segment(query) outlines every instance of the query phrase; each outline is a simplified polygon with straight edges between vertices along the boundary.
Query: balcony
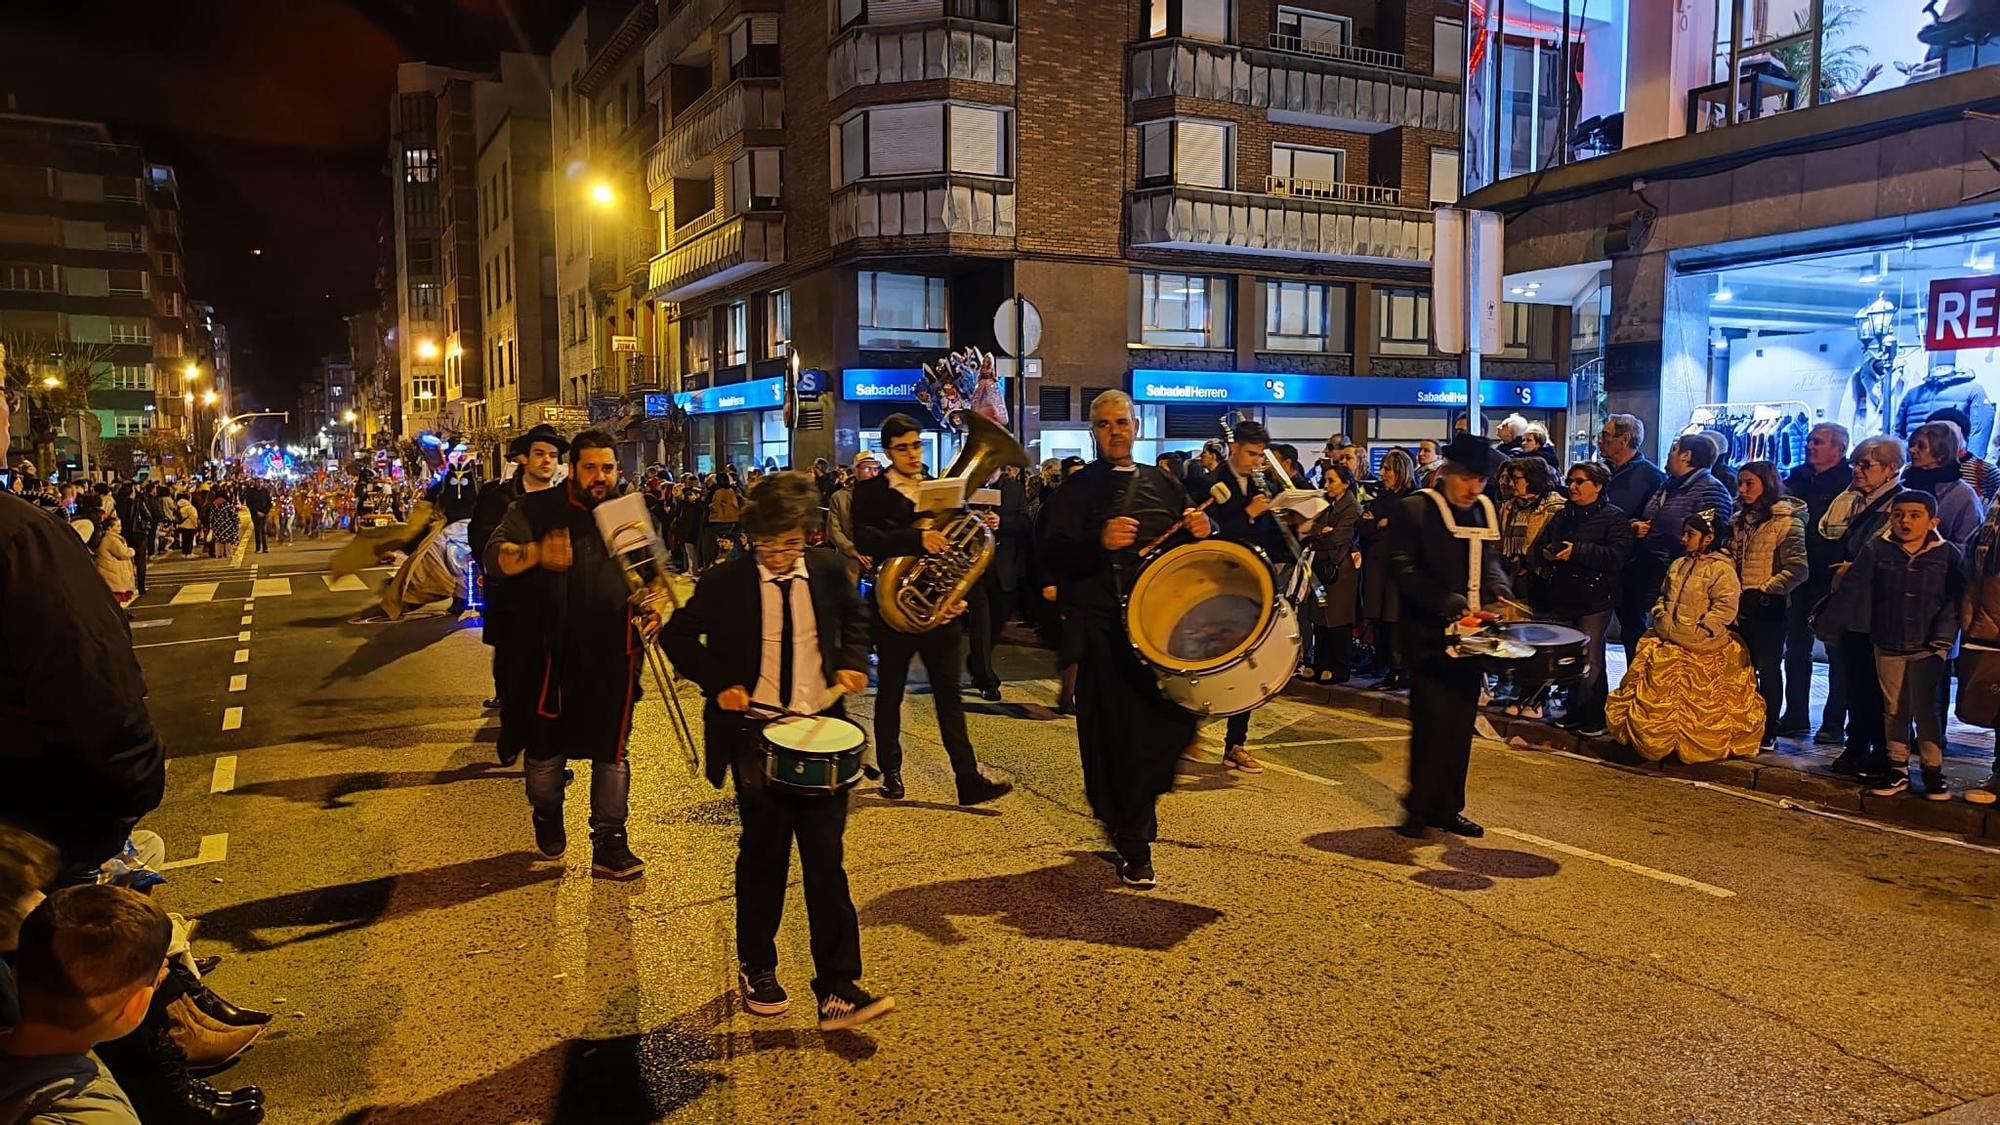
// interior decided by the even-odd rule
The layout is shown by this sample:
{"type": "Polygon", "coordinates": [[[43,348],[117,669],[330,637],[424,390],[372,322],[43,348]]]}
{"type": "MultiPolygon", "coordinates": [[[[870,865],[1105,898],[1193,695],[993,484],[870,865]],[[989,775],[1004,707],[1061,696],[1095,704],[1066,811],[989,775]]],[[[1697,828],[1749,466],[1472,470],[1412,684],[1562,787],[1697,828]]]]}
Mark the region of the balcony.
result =
{"type": "Polygon", "coordinates": [[[1295,34],[1273,32],[1268,39],[1268,46],[1274,51],[1311,56],[1402,72],[1406,65],[1405,56],[1400,53],[1360,47],[1343,43],[1333,43],[1305,38],[1295,34]]]}
{"type": "Polygon", "coordinates": [[[724,13],[739,10],[745,12],[782,12],[783,0],[688,0],[661,23],[645,44],[643,63],[643,81],[650,87],[669,66],[679,61],[713,26],[724,13]]]}
{"type": "Polygon", "coordinates": [[[1270,175],[1266,177],[1265,195],[1348,203],[1358,203],[1395,208],[1401,208],[1401,189],[1395,187],[1322,181],[1294,177],[1270,175]]]}
{"type": "Polygon", "coordinates": [[[663,190],[669,179],[692,171],[727,140],[746,131],[783,129],[783,101],[779,79],[743,79],[709,92],[681,112],[647,156],[646,175],[649,193],[663,190]]]}
{"type": "Polygon", "coordinates": [[[941,235],[982,235],[1012,238],[1016,232],[1015,192],[1012,181],[957,175],[933,175],[887,181],[862,181],[842,188],[833,193],[829,224],[830,242],[838,244],[859,238],[941,235]]]}
{"type": "Polygon", "coordinates": [[[1016,84],[1016,51],[1013,27],[946,18],[935,23],[856,27],[839,36],[829,47],[827,70],[828,94],[830,101],[862,86],[946,79],[972,81],[1011,86],[1016,84]]]}
{"type": "Polygon", "coordinates": [[[1327,56],[1177,39],[1157,41],[1134,48],[1131,59],[1131,96],[1134,101],[1166,97],[1200,98],[1268,109],[1271,120],[1371,134],[1403,126],[1458,133],[1461,91],[1457,83],[1327,56]]]}
{"type": "Polygon", "coordinates": [[[785,261],[784,215],[774,212],[753,212],[737,216],[677,246],[651,260],[648,291],[650,299],[679,301],[785,261]]]}
{"type": "Polygon", "coordinates": [[[1431,212],[1401,207],[1177,186],[1136,192],[1129,197],[1130,244],[1135,247],[1248,253],[1258,255],[1327,258],[1392,265],[1418,266],[1430,261],[1433,237],[1431,212]]]}

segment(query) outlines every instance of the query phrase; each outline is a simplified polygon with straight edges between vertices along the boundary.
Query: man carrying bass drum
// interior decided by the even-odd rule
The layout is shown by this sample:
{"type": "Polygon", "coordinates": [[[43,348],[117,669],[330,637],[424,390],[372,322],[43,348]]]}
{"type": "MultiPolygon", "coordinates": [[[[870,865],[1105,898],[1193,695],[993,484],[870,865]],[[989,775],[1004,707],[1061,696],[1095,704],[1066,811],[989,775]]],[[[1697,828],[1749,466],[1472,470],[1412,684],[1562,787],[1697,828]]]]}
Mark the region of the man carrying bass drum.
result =
{"type": "Polygon", "coordinates": [[[1129,886],[1151,889],[1155,884],[1150,845],[1157,835],[1156,800],[1173,784],[1178,753],[1193,741],[1198,718],[1162,696],[1153,672],[1143,664],[1129,643],[1121,605],[1140,569],[1136,550],[1185,517],[1186,527],[1163,545],[1163,550],[1211,533],[1207,516],[1190,508],[1182,484],[1154,466],[1135,464],[1131,454],[1136,429],[1130,397],[1110,389],[1091,403],[1091,424],[1099,458],[1071,475],[1051,499],[1041,550],[1044,568],[1061,584],[1069,627],[1077,630],[1080,652],[1076,697],[1078,739],[1087,799],[1119,854],[1118,877],[1129,886]]]}

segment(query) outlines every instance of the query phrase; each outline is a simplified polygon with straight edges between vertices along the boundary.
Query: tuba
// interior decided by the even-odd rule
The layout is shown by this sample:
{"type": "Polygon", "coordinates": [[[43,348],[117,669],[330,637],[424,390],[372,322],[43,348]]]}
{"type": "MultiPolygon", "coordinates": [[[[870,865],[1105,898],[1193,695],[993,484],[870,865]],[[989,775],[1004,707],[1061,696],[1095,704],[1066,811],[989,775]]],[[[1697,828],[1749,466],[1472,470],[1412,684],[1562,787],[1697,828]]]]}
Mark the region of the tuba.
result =
{"type": "MultiPolygon", "coordinates": [[[[901,632],[922,633],[939,626],[949,606],[963,600],[990,564],[996,549],[995,538],[978,515],[963,507],[939,517],[921,513],[912,525],[917,530],[937,530],[946,536],[950,544],[944,553],[894,557],[879,564],[875,590],[878,612],[885,624],[901,632]]],[[[1025,451],[1006,429],[971,409],[962,414],[967,440],[944,475],[948,478],[963,478],[969,487],[977,486],[1005,465],[1028,467],[1029,461],[1025,451]]]]}

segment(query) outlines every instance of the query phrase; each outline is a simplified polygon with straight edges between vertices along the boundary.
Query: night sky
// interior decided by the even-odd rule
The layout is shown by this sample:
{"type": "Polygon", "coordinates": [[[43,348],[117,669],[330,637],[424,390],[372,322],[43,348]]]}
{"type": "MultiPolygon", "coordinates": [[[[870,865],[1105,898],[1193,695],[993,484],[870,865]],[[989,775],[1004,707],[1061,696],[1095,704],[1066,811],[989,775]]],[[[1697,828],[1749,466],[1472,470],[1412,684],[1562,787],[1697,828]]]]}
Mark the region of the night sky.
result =
{"type": "Polygon", "coordinates": [[[397,64],[415,60],[484,70],[502,49],[549,51],[581,0],[179,0],[169,3],[70,1],[8,5],[0,21],[0,108],[12,97],[17,112],[108,122],[121,139],[143,144],[150,158],[174,165],[180,181],[191,297],[212,302],[231,333],[240,407],[291,408],[296,386],[321,355],[345,352],[344,314],[373,308],[377,234],[391,204],[384,170],[389,107],[397,64]]]}

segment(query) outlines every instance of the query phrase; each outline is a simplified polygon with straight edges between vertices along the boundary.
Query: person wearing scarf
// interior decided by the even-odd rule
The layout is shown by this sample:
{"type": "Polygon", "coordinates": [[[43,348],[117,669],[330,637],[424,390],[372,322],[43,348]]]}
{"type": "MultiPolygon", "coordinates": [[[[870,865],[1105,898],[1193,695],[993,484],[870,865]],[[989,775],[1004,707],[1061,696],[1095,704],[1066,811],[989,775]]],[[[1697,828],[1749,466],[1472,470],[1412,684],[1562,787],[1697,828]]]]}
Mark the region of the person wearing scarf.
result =
{"type": "Polygon", "coordinates": [[[1963,553],[1968,547],[1984,516],[1984,507],[1975,491],[1963,479],[1959,462],[1962,440],[1956,426],[1947,422],[1928,422],[1912,432],[1909,443],[1910,463],[1903,476],[1903,487],[1931,493],[1938,501],[1939,534],[1963,553]]]}
{"type": "MultiPolygon", "coordinates": [[[[1959,688],[1957,713],[1960,721],[1989,729],[2000,728],[2000,503],[1991,507],[1973,539],[1965,560],[1965,582],[1961,615],[1963,638],[1958,665],[1959,688]]],[[[2000,733],[1996,734],[1994,773],[1982,783],[1963,792],[1966,802],[1992,806],[2000,796],[2000,733]]]]}
{"type": "MultiPolygon", "coordinates": [[[[1843,575],[1869,541],[1880,536],[1888,520],[1890,500],[1900,488],[1898,476],[1905,464],[1905,451],[1901,440],[1881,434],[1858,443],[1851,458],[1852,486],[1833,501],[1812,534],[1839,543],[1840,560],[1834,567],[1833,589],[1837,589],[1843,575]]],[[[1839,682],[1846,687],[1847,721],[1845,750],[1828,766],[1829,772],[1857,778],[1872,761],[1887,760],[1882,694],[1876,688],[1873,644],[1865,628],[1846,632],[1827,646],[1830,663],[1836,665],[1839,682]]]]}

